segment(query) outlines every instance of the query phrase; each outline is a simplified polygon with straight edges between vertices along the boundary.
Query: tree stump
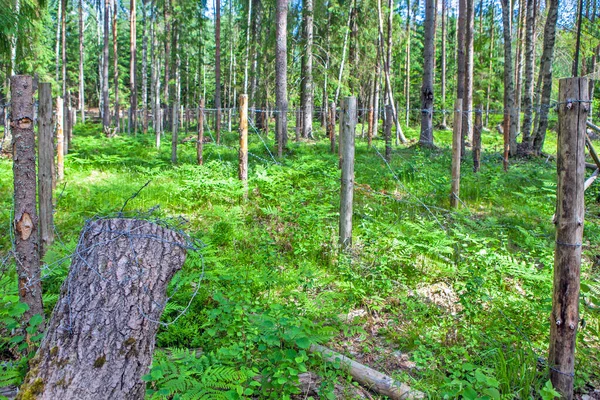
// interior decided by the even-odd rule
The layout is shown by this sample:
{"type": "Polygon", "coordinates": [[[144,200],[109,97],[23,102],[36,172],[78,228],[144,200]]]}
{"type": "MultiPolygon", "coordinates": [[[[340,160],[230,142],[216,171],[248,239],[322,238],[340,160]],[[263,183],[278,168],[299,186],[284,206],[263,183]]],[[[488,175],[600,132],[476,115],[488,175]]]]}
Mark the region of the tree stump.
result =
{"type": "Polygon", "coordinates": [[[62,287],[59,300],[53,312],[46,335],[36,355],[30,363],[30,370],[21,388],[18,399],[95,399],[144,399],[145,384],[141,379],[151,362],[159,319],[165,306],[167,285],[185,261],[187,244],[183,236],[169,229],[147,221],[118,218],[97,220],[87,223],[82,232],[74,255],[69,274],[62,287]]]}

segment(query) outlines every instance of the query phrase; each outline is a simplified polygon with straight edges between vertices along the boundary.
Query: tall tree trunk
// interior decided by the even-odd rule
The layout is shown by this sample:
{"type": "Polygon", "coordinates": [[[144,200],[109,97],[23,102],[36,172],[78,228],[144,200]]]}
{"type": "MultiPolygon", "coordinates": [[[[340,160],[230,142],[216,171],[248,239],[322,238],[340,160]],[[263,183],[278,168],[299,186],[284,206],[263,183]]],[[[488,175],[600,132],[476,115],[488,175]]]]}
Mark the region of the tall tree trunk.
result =
{"type": "Polygon", "coordinates": [[[530,149],[527,147],[530,141],[533,111],[534,67],[534,49],[535,15],[534,0],[526,0],[526,14],[525,53],[525,60],[524,99],[523,103],[524,111],[524,116],[522,128],[522,143],[526,148],[524,149],[527,153],[530,149]]]}
{"type": "MultiPolygon", "coordinates": [[[[447,5],[447,0],[442,0],[442,10],[441,19],[442,17],[441,27],[442,31],[441,36],[441,98],[441,107],[444,111],[446,108],[446,82],[447,64],[446,60],[447,52],[447,29],[446,25],[447,5]]],[[[445,111],[442,114],[442,120],[441,129],[447,129],[447,115],[445,111]]]]}
{"type": "MultiPolygon", "coordinates": [[[[467,0],[458,0],[458,22],[456,43],[457,49],[457,69],[456,90],[457,94],[455,98],[464,100],[465,96],[466,76],[466,45],[467,15],[467,0]]],[[[464,138],[461,133],[461,156],[464,156],[464,138]]]]}
{"type": "Polygon", "coordinates": [[[495,29],[495,7],[494,2],[490,2],[490,34],[489,59],[489,65],[488,74],[487,78],[488,82],[486,94],[486,110],[485,125],[488,126],[489,124],[489,116],[490,102],[491,86],[493,70],[494,60],[495,41],[494,37],[495,29]]]}
{"type": "MultiPolygon", "coordinates": [[[[66,12],[67,4],[66,0],[61,0],[62,4],[61,20],[62,30],[62,96],[65,101],[65,110],[66,112],[67,103],[66,101],[67,97],[67,77],[66,70],[67,66],[66,45],[66,12]]],[[[65,112],[63,116],[65,119],[63,122],[66,127],[66,117],[67,113],[65,112]]],[[[65,146],[65,150],[68,150],[68,146],[69,145],[65,146]]]]}
{"type": "Polygon", "coordinates": [[[79,108],[81,115],[81,119],[82,123],[85,123],[85,96],[84,89],[85,91],[84,72],[84,41],[83,8],[83,0],[79,0],[78,6],[79,28],[79,108]]]}
{"type": "Polygon", "coordinates": [[[56,36],[55,59],[55,81],[58,83],[60,79],[61,47],[62,38],[61,34],[62,30],[61,31],[62,25],[62,6],[63,0],[57,1],[58,5],[57,14],[57,25],[56,36]]]}
{"type": "Polygon", "coordinates": [[[406,74],[404,91],[405,103],[405,125],[409,127],[410,113],[410,92],[411,70],[411,5],[411,0],[406,0],[407,11],[406,28],[406,49],[405,70],[406,74]]]}
{"type": "Polygon", "coordinates": [[[522,84],[524,49],[525,23],[526,11],[525,0],[519,0],[519,12],[517,34],[517,47],[515,55],[515,100],[514,104],[515,112],[514,111],[515,118],[511,118],[511,137],[515,136],[515,148],[514,150],[516,155],[516,138],[519,132],[521,107],[522,91],[522,84]]]}
{"type": "Polygon", "coordinates": [[[110,135],[110,121],[109,98],[109,89],[108,85],[109,75],[109,31],[110,5],[110,0],[104,0],[104,15],[103,38],[103,78],[102,83],[103,111],[102,115],[103,125],[103,130],[105,135],[110,135]]]}
{"type": "Polygon", "coordinates": [[[220,44],[221,38],[220,29],[221,21],[220,0],[215,0],[215,11],[216,15],[215,22],[215,101],[216,114],[215,119],[215,131],[217,144],[220,144],[221,107],[221,53],[220,44]]]}
{"type": "Polygon", "coordinates": [[[530,141],[532,144],[534,153],[539,154],[542,150],[548,124],[548,113],[550,109],[550,105],[552,86],[552,65],[554,57],[554,48],[556,36],[556,25],[558,17],[558,12],[559,0],[548,0],[548,11],[544,33],[543,49],[539,77],[542,84],[541,99],[538,113],[535,119],[538,119],[537,128],[535,135],[531,137],[530,141]]]}
{"type": "Polygon", "coordinates": [[[252,6],[253,0],[248,0],[248,15],[247,20],[246,43],[245,53],[244,66],[244,94],[248,94],[248,70],[249,58],[250,42],[251,26],[252,10],[252,6]]]}
{"type": "Polygon", "coordinates": [[[303,12],[304,16],[305,39],[304,60],[305,60],[303,72],[303,88],[304,94],[302,106],[302,115],[303,119],[302,126],[302,137],[307,138],[312,138],[313,104],[313,84],[312,69],[313,59],[312,55],[313,35],[313,0],[304,0],[303,12]]]}
{"type": "Polygon", "coordinates": [[[433,124],[434,86],[434,82],[433,72],[434,68],[435,46],[434,36],[435,28],[435,0],[426,0],[425,7],[425,18],[424,27],[425,31],[423,57],[424,58],[423,73],[423,79],[421,93],[421,128],[419,144],[426,147],[433,147],[433,124]]]}
{"type": "Polygon", "coordinates": [[[54,400],[59,399],[100,400],[118,399],[143,400],[146,386],[142,378],[150,365],[160,318],[167,300],[166,289],[174,274],[180,269],[186,258],[186,240],[178,233],[153,223],[130,219],[99,219],[86,224],[81,234],[68,276],[63,285],[46,334],[37,353],[19,394],[20,399],[54,400]]]}
{"type": "Polygon", "coordinates": [[[373,113],[374,117],[373,126],[373,137],[377,136],[378,132],[379,119],[380,109],[379,111],[380,92],[381,84],[380,86],[381,76],[381,37],[382,36],[378,35],[377,42],[377,49],[375,66],[374,77],[374,93],[372,103],[373,113]]]}
{"type": "Polygon", "coordinates": [[[114,109],[114,116],[115,132],[118,133],[120,126],[120,120],[119,97],[119,77],[117,40],[118,36],[117,27],[117,23],[118,9],[117,0],[112,0],[113,4],[113,18],[112,22],[113,44],[113,66],[114,88],[114,96],[115,100],[114,109]]]}
{"type": "Polygon", "coordinates": [[[278,147],[278,155],[280,158],[283,154],[283,150],[287,145],[287,117],[288,105],[287,82],[287,22],[288,0],[277,0],[276,5],[276,91],[277,113],[277,118],[276,135],[278,147]]]}
{"type": "Polygon", "coordinates": [[[147,10],[147,0],[143,0],[142,3],[143,32],[142,53],[142,98],[143,120],[143,132],[147,134],[148,126],[148,85],[147,68],[148,58],[147,51],[148,43],[147,10]]]}
{"type": "Polygon", "coordinates": [[[510,122],[514,115],[513,109],[514,107],[513,69],[511,35],[512,29],[511,6],[510,0],[502,0],[503,24],[504,48],[504,133],[505,137],[504,150],[504,158],[505,170],[509,164],[506,156],[515,154],[516,148],[516,139],[513,147],[513,138],[510,134],[510,122]]]}
{"type": "Polygon", "coordinates": [[[137,10],[136,5],[136,0],[130,0],[130,115],[130,125],[132,125],[134,134],[137,134],[137,72],[136,68],[137,62],[137,45],[136,15],[137,10]]]}
{"type": "Polygon", "coordinates": [[[352,13],[351,12],[352,8],[351,8],[348,15],[348,20],[345,33],[344,38],[342,53],[342,58],[339,71],[338,78],[338,85],[336,91],[335,99],[335,103],[338,104],[338,100],[341,89],[343,72],[345,63],[347,47],[352,13]]]}
{"type": "Polygon", "coordinates": [[[166,0],[164,4],[164,27],[165,35],[164,74],[163,102],[167,108],[165,114],[166,114],[164,120],[166,120],[169,113],[169,106],[170,102],[169,93],[170,68],[171,58],[171,40],[172,42],[171,33],[171,0],[166,0]]]}
{"type": "Polygon", "coordinates": [[[466,0],[465,37],[465,46],[464,71],[465,75],[464,80],[464,90],[462,111],[461,140],[461,158],[465,159],[466,155],[465,146],[466,142],[472,144],[473,130],[473,114],[472,110],[473,90],[473,62],[474,58],[473,54],[474,32],[474,0],[466,0]]]}
{"type": "Polygon", "coordinates": [[[574,77],[578,76],[579,65],[581,37],[583,13],[583,0],[579,0],[578,5],[578,17],[577,26],[576,41],[574,59],[572,69],[572,76],[574,77]]]}

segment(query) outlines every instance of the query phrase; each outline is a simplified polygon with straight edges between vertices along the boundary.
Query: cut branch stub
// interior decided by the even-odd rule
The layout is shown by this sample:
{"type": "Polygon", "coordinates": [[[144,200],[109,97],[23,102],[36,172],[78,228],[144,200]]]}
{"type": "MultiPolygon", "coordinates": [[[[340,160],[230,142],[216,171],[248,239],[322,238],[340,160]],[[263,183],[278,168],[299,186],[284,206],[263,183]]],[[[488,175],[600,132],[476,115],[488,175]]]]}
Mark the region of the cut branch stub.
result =
{"type": "Polygon", "coordinates": [[[151,222],[121,218],[96,220],[87,223],[80,236],[68,277],[62,286],[60,298],[53,312],[47,333],[33,361],[18,398],[55,399],[144,399],[145,383],[141,380],[151,362],[159,320],[165,306],[167,286],[175,273],[181,268],[186,256],[186,241],[180,234],[151,222]]]}

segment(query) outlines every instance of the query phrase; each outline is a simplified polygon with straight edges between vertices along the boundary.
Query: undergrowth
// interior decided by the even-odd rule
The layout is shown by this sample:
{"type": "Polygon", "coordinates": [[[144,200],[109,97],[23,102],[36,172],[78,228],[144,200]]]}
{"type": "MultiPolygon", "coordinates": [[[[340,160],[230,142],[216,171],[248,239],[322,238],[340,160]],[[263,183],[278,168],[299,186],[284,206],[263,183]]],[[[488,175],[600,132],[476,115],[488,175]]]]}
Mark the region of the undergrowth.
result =
{"type": "MultiPolygon", "coordinates": [[[[545,159],[515,160],[507,173],[502,172],[501,137],[491,133],[485,135],[481,171],[474,175],[468,157],[463,164],[461,191],[462,208],[456,212],[449,211],[450,163],[450,131],[436,132],[439,148],[430,150],[403,146],[394,149],[390,170],[364,141],[357,140],[353,248],[346,256],[338,251],[339,169],[326,141],[291,143],[287,154],[276,165],[254,131],[250,138],[250,166],[247,196],[237,177],[237,153],[231,149],[205,144],[205,165],[196,166],[194,142],[179,144],[179,165],[170,165],[170,140],[166,137],[159,152],[154,147],[153,135],[102,137],[100,126],[88,124],[75,127],[73,148],[66,158],[66,179],[57,185],[55,223],[59,237],[44,259],[44,298],[46,313],[50,314],[69,266],[58,261],[73,252],[79,231],[88,217],[113,213],[148,180],[152,182],[127,207],[144,211],[160,205],[156,213],[163,216],[183,216],[189,221],[186,231],[207,245],[202,251],[205,273],[191,307],[177,322],[159,331],[153,366],[144,378],[148,383],[148,399],[291,398],[299,393],[298,376],[308,370],[321,376],[320,398],[339,397],[339,385],[348,386],[347,374],[337,365],[327,364],[309,351],[311,344],[320,342],[389,374],[434,398],[550,398],[554,395],[543,359],[547,352],[552,289],[556,165],[545,159]],[[436,292],[447,300],[436,301],[436,292]]],[[[576,362],[576,387],[580,392],[599,385],[599,317],[592,305],[599,305],[600,225],[599,188],[594,185],[587,191],[581,315],[576,362]]],[[[2,276],[0,291],[0,382],[16,383],[23,376],[23,363],[16,369],[14,329],[16,279],[13,266],[2,276]]],[[[198,282],[200,262],[192,256],[177,279],[180,289],[166,306],[163,320],[171,320],[184,310],[198,282]]],[[[0,222],[4,232],[10,232],[12,177],[10,160],[0,160],[0,222]]],[[[10,235],[0,236],[0,257],[10,250],[10,235]]],[[[224,142],[235,147],[236,134],[224,133],[224,142]]],[[[549,137],[545,149],[551,153],[556,138],[549,137]]],[[[383,141],[376,139],[375,147],[382,152],[383,141]]],[[[419,133],[408,129],[407,136],[414,139],[419,133]]]]}

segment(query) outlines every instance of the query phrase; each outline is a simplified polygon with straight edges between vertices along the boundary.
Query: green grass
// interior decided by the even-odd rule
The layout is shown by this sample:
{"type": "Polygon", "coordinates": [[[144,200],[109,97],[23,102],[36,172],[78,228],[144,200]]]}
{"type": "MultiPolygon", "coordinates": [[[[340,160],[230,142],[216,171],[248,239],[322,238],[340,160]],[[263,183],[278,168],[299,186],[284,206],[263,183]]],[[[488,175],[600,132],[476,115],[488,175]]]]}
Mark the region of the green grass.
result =
{"type": "MultiPolygon", "coordinates": [[[[348,385],[345,374],[306,352],[310,342],[328,345],[404,381],[434,398],[497,398],[524,398],[543,396],[548,375],[536,357],[547,355],[552,286],[556,165],[543,159],[515,160],[507,173],[502,171],[501,137],[494,132],[485,133],[481,172],[473,174],[469,153],[462,167],[461,198],[464,205],[457,213],[449,209],[451,131],[435,132],[438,149],[425,150],[412,146],[395,147],[390,171],[373,148],[357,139],[353,247],[349,256],[338,253],[339,173],[336,156],[328,153],[328,141],[291,143],[280,165],[250,156],[248,195],[237,178],[237,150],[205,144],[205,165],[195,165],[195,143],[179,144],[179,164],[170,164],[170,137],[163,138],[160,151],[155,149],[153,135],[103,137],[99,126],[88,124],[75,127],[73,149],[66,158],[66,179],[57,186],[55,223],[61,239],[45,257],[49,264],[72,252],[85,220],[119,211],[126,200],[150,179],[151,183],[127,204],[128,212],[160,206],[157,215],[164,217],[184,216],[189,222],[184,230],[207,245],[201,252],[206,270],[200,289],[188,312],[174,324],[158,332],[157,347],[202,349],[201,367],[222,384],[218,389],[231,395],[278,399],[293,395],[296,375],[308,369],[322,376],[321,398],[331,396],[334,381],[348,385]],[[438,306],[418,293],[435,285],[450,288],[457,302],[438,306]],[[339,319],[339,315],[361,308],[367,313],[350,322],[339,319]],[[403,364],[393,360],[398,351],[408,355],[403,364]],[[260,374],[259,382],[247,377],[260,374]]],[[[195,354],[179,350],[177,359],[160,350],[149,377],[149,396],[160,398],[191,390],[207,390],[212,386],[185,367],[195,354]],[[175,375],[186,376],[187,381],[168,380],[175,375]]],[[[599,385],[599,314],[582,304],[581,313],[587,325],[579,331],[576,364],[576,386],[599,385]]],[[[582,276],[587,285],[583,295],[592,297],[599,278],[600,189],[593,185],[586,195],[586,219],[582,276]]],[[[200,254],[191,255],[178,279],[183,285],[168,305],[162,319],[172,321],[187,304],[199,274],[200,254]]],[[[0,160],[0,223],[8,233],[12,200],[11,161],[0,160]]],[[[54,266],[44,282],[47,314],[51,312],[68,266],[54,266]]],[[[251,131],[250,152],[266,160],[272,159],[261,141],[251,131]]],[[[0,303],[16,292],[13,272],[1,282],[0,303]]],[[[0,240],[0,256],[8,252],[11,242],[6,234],[0,240]]],[[[236,133],[224,133],[224,144],[236,147],[236,133]]],[[[545,152],[555,153],[556,137],[547,138],[545,152]]],[[[414,142],[419,132],[408,128],[405,133],[414,142]]],[[[374,146],[383,152],[383,141],[378,137],[374,146]]],[[[6,335],[0,345],[8,347],[6,335]]]]}

